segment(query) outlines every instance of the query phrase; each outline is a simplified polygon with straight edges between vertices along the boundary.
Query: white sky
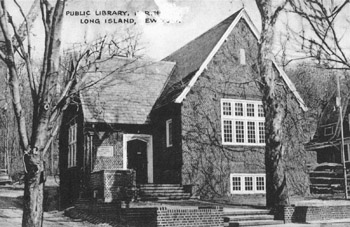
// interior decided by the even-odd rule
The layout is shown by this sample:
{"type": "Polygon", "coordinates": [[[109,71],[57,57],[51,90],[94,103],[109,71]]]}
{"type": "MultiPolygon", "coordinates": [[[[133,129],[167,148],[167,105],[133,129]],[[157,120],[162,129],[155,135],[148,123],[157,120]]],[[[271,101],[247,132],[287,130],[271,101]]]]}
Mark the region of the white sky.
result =
{"type": "MultiPolygon", "coordinates": [[[[116,0],[68,0],[66,11],[78,11],[82,13],[90,11],[91,16],[66,16],[64,20],[62,40],[64,44],[63,47],[67,48],[73,44],[81,42],[85,39],[89,41],[110,33],[114,33],[122,35],[126,27],[141,33],[142,38],[140,46],[144,49],[144,54],[153,59],[160,60],[199,35],[223,20],[244,6],[252,20],[259,30],[261,26],[260,16],[254,0],[116,0]],[[126,11],[130,14],[141,11],[160,11],[161,13],[156,24],[144,24],[145,15],[139,12],[135,18],[136,24],[129,25],[123,24],[108,24],[104,23],[104,18],[126,18],[128,17],[108,16],[96,16],[94,12],[104,10],[126,11]],[[80,19],[96,19],[100,18],[100,24],[81,24],[80,19]]],[[[44,38],[41,18],[39,17],[33,30],[33,39],[35,42],[35,48],[39,55],[44,38]]],[[[9,8],[18,24],[23,21],[9,0],[9,8]]],[[[279,19],[278,27],[281,32],[287,20],[286,14],[282,14],[279,19]]],[[[288,23],[294,27],[298,27],[301,22],[294,17],[289,16],[288,23]]],[[[33,0],[19,0],[27,12],[33,0]]],[[[344,28],[342,29],[348,33],[346,34],[349,38],[349,30],[344,28]]],[[[346,14],[345,19],[350,19],[346,14]]],[[[280,0],[273,0],[276,3],[280,0]]]]}
{"type": "MultiPolygon", "coordinates": [[[[157,60],[161,59],[223,20],[241,8],[244,2],[245,7],[258,28],[260,23],[259,15],[254,0],[148,0],[125,0],[121,1],[109,0],[69,0],[65,11],[78,11],[83,12],[90,11],[91,16],[66,16],[64,20],[63,29],[63,37],[64,47],[68,47],[74,43],[78,43],[83,41],[84,37],[88,40],[92,40],[109,33],[118,33],[128,27],[141,33],[142,38],[141,43],[145,55],[157,60]],[[104,18],[120,18],[117,16],[95,16],[95,10],[99,11],[104,10],[127,11],[131,13],[142,11],[160,11],[161,20],[158,17],[157,23],[151,24],[144,23],[144,14],[139,13],[135,20],[137,20],[136,25],[118,24],[104,24],[104,18]],[[96,19],[100,18],[100,24],[81,24],[80,19],[96,19]],[[162,22],[161,18],[170,23],[162,22]]],[[[41,19],[39,16],[33,29],[33,39],[35,42],[35,50],[40,51],[44,39],[41,19]]],[[[9,1],[8,8],[19,25],[22,20],[16,8],[9,1]]],[[[30,0],[18,0],[25,11],[28,11],[32,1],[30,0]]]]}

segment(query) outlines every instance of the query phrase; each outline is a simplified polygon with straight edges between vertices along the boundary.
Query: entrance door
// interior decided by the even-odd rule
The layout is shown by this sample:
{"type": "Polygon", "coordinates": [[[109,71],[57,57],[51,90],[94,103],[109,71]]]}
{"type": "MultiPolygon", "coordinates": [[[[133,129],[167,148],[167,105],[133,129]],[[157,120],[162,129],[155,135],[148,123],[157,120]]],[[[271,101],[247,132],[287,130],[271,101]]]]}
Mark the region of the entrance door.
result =
{"type": "Polygon", "coordinates": [[[143,184],[147,183],[147,143],[141,140],[137,139],[126,142],[128,143],[127,144],[127,168],[130,169],[134,169],[136,172],[136,183],[139,184],[143,184]]]}

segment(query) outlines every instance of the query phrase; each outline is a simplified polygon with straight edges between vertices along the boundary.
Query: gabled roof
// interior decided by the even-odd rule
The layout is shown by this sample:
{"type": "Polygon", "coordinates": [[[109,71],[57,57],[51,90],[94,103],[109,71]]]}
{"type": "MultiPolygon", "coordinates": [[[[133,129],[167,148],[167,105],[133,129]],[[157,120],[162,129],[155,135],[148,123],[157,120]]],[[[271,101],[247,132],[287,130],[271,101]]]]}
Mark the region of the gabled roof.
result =
{"type": "MultiPolygon", "coordinates": [[[[170,102],[181,103],[197,80],[224,42],[241,19],[245,21],[257,40],[259,40],[259,32],[248,15],[246,11],[242,8],[229,17],[212,28],[176,51],[164,59],[166,61],[176,62],[175,72],[171,76],[161,96],[158,100],[156,106],[161,106],[170,102]]],[[[274,62],[274,64],[277,70],[295,96],[300,105],[303,110],[307,110],[307,109],[301,97],[296,90],[293,84],[281,68],[274,62]]]]}
{"type": "Polygon", "coordinates": [[[81,91],[80,96],[82,104],[82,108],[85,122],[89,122],[93,123],[97,122],[127,124],[143,124],[148,123],[148,118],[152,108],[160,94],[170,74],[172,73],[175,63],[167,62],[163,61],[155,62],[123,58],[113,58],[113,59],[97,65],[95,72],[89,74],[85,84],[88,85],[97,81],[95,85],[81,91]]]}
{"type": "MultiPolygon", "coordinates": [[[[307,150],[313,150],[322,148],[327,147],[331,147],[335,144],[340,144],[340,119],[339,110],[336,103],[337,95],[336,90],[323,110],[318,120],[317,124],[317,128],[313,139],[309,142],[305,146],[307,150]],[[332,133],[329,134],[325,134],[325,128],[332,128],[332,133]]],[[[349,119],[350,109],[349,101],[350,101],[349,93],[349,89],[346,84],[342,84],[341,89],[341,98],[343,118],[343,122],[344,136],[346,141],[350,141],[350,133],[348,125],[350,125],[349,119]]]]}

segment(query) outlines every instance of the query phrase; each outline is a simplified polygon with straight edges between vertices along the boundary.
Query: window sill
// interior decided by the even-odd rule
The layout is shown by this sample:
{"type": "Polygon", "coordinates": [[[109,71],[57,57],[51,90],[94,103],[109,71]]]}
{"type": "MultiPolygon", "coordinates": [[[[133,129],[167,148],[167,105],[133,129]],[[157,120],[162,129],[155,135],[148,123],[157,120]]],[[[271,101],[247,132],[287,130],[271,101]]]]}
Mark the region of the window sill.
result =
{"type": "Polygon", "coordinates": [[[255,147],[253,146],[259,147],[263,147],[267,145],[265,143],[261,144],[253,143],[255,144],[251,143],[230,143],[224,142],[226,143],[222,143],[222,145],[227,146],[246,146],[255,147]]]}
{"type": "Polygon", "coordinates": [[[245,192],[240,192],[236,191],[238,192],[232,192],[231,190],[231,195],[257,195],[266,194],[266,192],[249,192],[243,191],[245,192]]]}

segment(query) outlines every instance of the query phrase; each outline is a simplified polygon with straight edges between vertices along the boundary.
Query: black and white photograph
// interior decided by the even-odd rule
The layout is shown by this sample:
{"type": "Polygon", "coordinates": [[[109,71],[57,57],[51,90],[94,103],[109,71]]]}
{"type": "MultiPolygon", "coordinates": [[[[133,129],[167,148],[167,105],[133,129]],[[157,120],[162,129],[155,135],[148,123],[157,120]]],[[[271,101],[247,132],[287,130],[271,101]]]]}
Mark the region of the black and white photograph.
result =
{"type": "Polygon", "coordinates": [[[0,0],[0,227],[239,227],[243,226],[292,227],[350,227],[350,0],[0,0]]]}

